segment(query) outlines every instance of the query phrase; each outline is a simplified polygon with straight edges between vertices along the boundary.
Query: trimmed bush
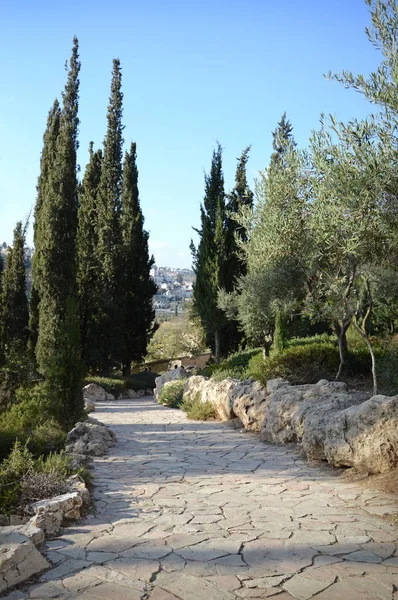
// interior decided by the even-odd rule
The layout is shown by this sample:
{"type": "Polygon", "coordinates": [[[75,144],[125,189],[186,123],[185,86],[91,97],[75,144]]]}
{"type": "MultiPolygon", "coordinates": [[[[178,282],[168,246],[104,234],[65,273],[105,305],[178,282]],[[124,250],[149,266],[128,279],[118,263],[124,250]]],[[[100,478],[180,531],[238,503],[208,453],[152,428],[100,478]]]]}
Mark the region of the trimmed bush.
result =
{"type": "Polygon", "coordinates": [[[276,354],[263,361],[263,365],[259,377],[260,382],[265,385],[268,380],[280,377],[286,379],[291,383],[295,385],[309,383],[315,383],[321,379],[329,379],[334,377],[337,371],[339,364],[339,356],[338,349],[333,345],[329,343],[322,344],[316,343],[306,345],[289,347],[281,354],[276,354]]]}
{"type": "Polygon", "coordinates": [[[176,381],[167,382],[164,386],[158,400],[160,403],[171,408],[179,408],[182,401],[184,388],[185,384],[185,380],[178,380],[176,381]]]}

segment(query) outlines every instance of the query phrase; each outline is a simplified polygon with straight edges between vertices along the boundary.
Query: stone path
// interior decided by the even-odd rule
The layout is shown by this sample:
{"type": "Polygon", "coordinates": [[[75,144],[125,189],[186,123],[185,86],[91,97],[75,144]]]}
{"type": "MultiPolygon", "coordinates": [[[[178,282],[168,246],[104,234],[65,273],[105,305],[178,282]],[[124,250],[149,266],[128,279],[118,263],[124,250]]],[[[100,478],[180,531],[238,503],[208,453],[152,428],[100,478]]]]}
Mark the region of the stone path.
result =
{"type": "Polygon", "coordinates": [[[343,483],[331,469],[308,465],[292,448],[265,445],[254,435],[237,432],[225,424],[188,422],[182,412],[161,407],[150,398],[100,404],[96,416],[115,430],[119,440],[108,456],[95,461],[95,494],[97,513],[65,531],[62,537],[47,544],[47,556],[55,567],[43,575],[40,583],[6,597],[13,600],[52,598],[90,600],[230,600],[243,598],[308,599],[314,596],[318,600],[398,600],[398,528],[375,515],[397,510],[396,497],[363,489],[356,484],[343,483]]]}

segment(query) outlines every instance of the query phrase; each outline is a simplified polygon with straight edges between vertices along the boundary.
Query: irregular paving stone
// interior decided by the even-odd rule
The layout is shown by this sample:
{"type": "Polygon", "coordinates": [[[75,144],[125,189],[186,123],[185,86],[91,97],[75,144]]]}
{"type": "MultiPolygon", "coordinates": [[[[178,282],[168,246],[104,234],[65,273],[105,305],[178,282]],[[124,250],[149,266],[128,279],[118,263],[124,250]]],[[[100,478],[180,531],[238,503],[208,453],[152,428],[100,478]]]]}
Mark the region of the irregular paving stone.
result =
{"type": "Polygon", "coordinates": [[[293,596],[299,600],[308,600],[334,583],[334,579],[331,575],[330,581],[324,581],[313,578],[308,578],[303,575],[298,574],[283,584],[283,588],[293,596]]]}
{"type": "Polygon", "coordinates": [[[398,581],[397,526],[371,514],[371,510],[387,512],[394,502],[394,495],[367,490],[354,482],[349,484],[334,476],[329,467],[308,465],[292,448],[264,444],[253,434],[242,434],[219,422],[189,422],[184,413],[157,405],[152,397],[101,403],[97,412],[99,418],[114,429],[118,440],[108,456],[95,458],[95,488],[96,514],[65,530],[60,538],[46,544],[49,559],[57,565],[41,576],[41,585],[51,583],[43,590],[64,600],[86,600],[122,598],[165,600],[227,600],[231,598],[276,598],[286,600],[314,593],[316,599],[393,600],[393,587],[398,581]]]}

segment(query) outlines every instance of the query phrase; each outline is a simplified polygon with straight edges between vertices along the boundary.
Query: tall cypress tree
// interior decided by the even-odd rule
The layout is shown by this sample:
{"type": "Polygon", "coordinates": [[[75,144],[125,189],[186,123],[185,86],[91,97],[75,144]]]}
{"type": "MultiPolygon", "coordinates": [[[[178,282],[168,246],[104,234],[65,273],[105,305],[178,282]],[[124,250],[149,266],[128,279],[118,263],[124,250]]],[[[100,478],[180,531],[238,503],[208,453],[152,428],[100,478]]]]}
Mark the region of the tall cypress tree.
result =
{"type": "Polygon", "coordinates": [[[26,291],[25,246],[26,227],[23,227],[22,222],[18,222],[14,231],[13,246],[8,250],[6,266],[4,273],[1,294],[1,322],[2,332],[1,336],[6,355],[12,351],[25,352],[28,335],[28,303],[26,291]]]}
{"type": "Polygon", "coordinates": [[[283,166],[283,159],[289,149],[292,150],[297,146],[293,136],[293,127],[287,117],[286,112],[282,115],[281,119],[276,128],[272,133],[273,139],[273,147],[274,151],[271,156],[270,168],[283,166]]]}
{"type": "Polygon", "coordinates": [[[100,268],[97,253],[98,240],[97,225],[98,193],[102,167],[102,150],[93,151],[93,141],[89,147],[90,160],[86,168],[79,196],[77,246],[78,268],[78,285],[81,331],[82,358],[87,366],[92,369],[98,369],[101,356],[99,350],[101,343],[101,335],[98,325],[98,314],[101,309],[100,268]]]}
{"type": "Polygon", "coordinates": [[[80,66],[78,51],[78,39],[74,38],[66,86],[62,95],[63,101],[53,163],[49,168],[45,184],[43,197],[37,211],[35,235],[39,245],[35,271],[35,282],[40,300],[39,309],[39,329],[36,351],[39,372],[44,376],[54,402],[54,408],[60,421],[66,426],[73,424],[83,409],[81,386],[80,349],[76,281],[76,237],[78,204],[77,199],[77,155],[79,74],[80,66]]]}
{"type": "Polygon", "coordinates": [[[55,161],[57,140],[59,132],[61,115],[61,110],[57,98],[48,114],[47,125],[43,138],[43,147],[40,164],[40,173],[37,186],[37,197],[34,212],[34,242],[35,250],[32,261],[32,286],[30,295],[29,312],[29,341],[28,345],[29,353],[33,359],[35,352],[38,337],[39,317],[39,294],[36,282],[44,277],[40,272],[42,246],[38,231],[40,209],[47,195],[47,189],[49,184],[49,180],[55,161]]]}
{"type": "Polygon", "coordinates": [[[122,126],[123,96],[121,89],[122,76],[119,59],[114,59],[113,66],[110,97],[107,116],[107,131],[104,143],[104,153],[98,195],[97,231],[98,237],[97,255],[101,268],[102,308],[98,316],[102,333],[102,340],[99,349],[101,353],[101,370],[106,372],[113,366],[118,364],[123,339],[120,306],[120,298],[119,291],[121,274],[121,234],[120,225],[121,203],[123,124],[122,126]]]}
{"type": "Polygon", "coordinates": [[[219,288],[225,288],[225,283],[227,266],[226,225],[224,180],[222,168],[222,149],[219,143],[213,153],[210,173],[205,176],[205,194],[203,203],[201,207],[201,229],[196,231],[199,235],[199,243],[197,249],[191,241],[191,249],[196,280],[193,289],[193,302],[195,310],[199,316],[209,342],[214,350],[216,361],[219,361],[221,353],[224,349],[222,335],[227,323],[224,313],[217,306],[217,296],[219,288]]]}
{"type": "Polygon", "coordinates": [[[149,256],[148,243],[149,233],[144,230],[144,219],[140,205],[138,185],[138,171],[136,161],[136,144],[132,142],[130,152],[125,153],[123,169],[122,206],[121,228],[123,248],[123,276],[121,294],[123,301],[123,330],[124,336],[122,350],[122,357],[123,373],[129,376],[131,361],[141,361],[146,354],[148,343],[154,331],[155,312],[153,306],[153,297],[158,288],[150,276],[151,267],[154,263],[154,258],[149,256]]]}
{"type": "MultiPolygon", "coordinates": [[[[2,253],[0,253],[0,314],[1,316],[2,306],[2,284],[4,268],[4,261],[2,253]]],[[[4,354],[4,350],[3,335],[1,323],[0,324],[0,367],[3,363],[5,358],[4,354]]]]}
{"type": "MultiPolygon", "coordinates": [[[[236,219],[244,207],[252,208],[253,204],[253,194],[248,184],[246,167],[251,146],[247,146],[238,160],[235,177],[235,185],[232,191],[228,196],[227,209],[226,231],[228,260],[226,268],[225,291],[229,293],[236,289],[237,283],[241,277],[245,275],[247,270],[245,257],[239,248],[239,243],[247,241],[247,230],[236,219]]],[[[230,319],[225,334],[225,351],[228,353],[237,349],[242,342],[244,336],[236,320],[230,319]]]]}

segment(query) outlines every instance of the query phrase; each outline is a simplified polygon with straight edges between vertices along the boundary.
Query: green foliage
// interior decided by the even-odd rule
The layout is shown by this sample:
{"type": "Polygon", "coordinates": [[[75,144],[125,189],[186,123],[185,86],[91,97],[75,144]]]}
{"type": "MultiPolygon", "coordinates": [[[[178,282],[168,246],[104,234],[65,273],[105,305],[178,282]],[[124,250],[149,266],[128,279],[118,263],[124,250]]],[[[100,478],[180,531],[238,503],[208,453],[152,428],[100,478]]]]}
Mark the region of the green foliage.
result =
{"type": "Polygon", "coordinates": [[[213,153],[210,174],[205,175],[205,195],[201,211],[201,229],[197,231],[200,237],[197,249],[191,241],[191,250],[193,258],[193,266],[196,277],[193,289],[193,298],[194,308],[200,319],[208,340],[215,352],[217,361],[220,357],[222,338],[222,333],[227,324],[224,313],[217,306],[218,289],[225,289],[228,259],[226,231],[225,227],[226,221],[224,182],[222,167],[222,149],[219,143],[213,153]]]}
{"type": "Polygon", "coordinates": [[[0,460],[6,457],[17,438],[28,447],[36,456],[48,453],[61,448],[65,441],[65,432],[55,420],[52,412],[53,406],[45,384],[41,384],[30,387],[16,389],[14,401],[10,408],[0,413],[0,460]]]}
{"type": "Polygon", "coordinates": [[[56,139],[52,139],[51,152],[47,153],[43,171],[39,179],[39,191],[35,213],[35,243],[37,247],[34,257],[33,282],[39,296],[38,313],[38,336],[35,350],[39,371],[46,381],[57,417],[65,427],[71,426],[82,413],[83,399],[81,392],[80,328],[77,307],[76,264],[77,201],[77,169],[76,156],[77,152],[79,75],[80,67],[78,52],[78,39],[74,38],[66,85],[62,95],[63,107],[56,120],[54,114],[51,125],[59,124],[56,139]]]}
{"type": "Polygon", "coordinates": [[[0,505],[3,513],[7,515],[16,503],[21,490],[23,478],[27,475],[34,472],[34,458],[27,448],[18,441],[16,441],[8,457],[0,464],[0,505]]]}
{"type": "Polygon", "coordinates": [[[23,227],[22,222],[18,222],[14,231],[13,246],[8,250],[6,266],[3,276],[2,283],[2,289],[0,299],[0,336],[4,349],[5,359],[17,350],[24,352],[28,337],[28,302],[26,292],[25,247],[26,225],[23,227]]]}
{"type": "Polygon", "coordinates": [[[71,473],[70,460],[64,453],[56,454],[50,454],[47,458],[41,457],[36,460],[26,445],[23,445],[20,441],[16,441],[9,455],[0,465],[0,505],[3,513],[8,514],[16,510],[20,512],[32,502],[63,493],[68,491],[66,480],[71,473]]]}
{"type": "Polygon", "coordinates": [[[276,353],[282,353],[286,347],[287,337],[287,332],[286,321],[280,309],[276,309],[275,320],[274,345],[274,349],[276,353]]]}
{"type": "Polygon", "coordinates": [[[133,374],[128,377],[116,376],[109,377],[97,376],[87,376],[84,382],[84,386],[90,383],[95,383],[101,386],[109,393],[113,394],[116,398],[122,394],[124,390],[131,389],[135,391],[141,390],[154,389],[155,385],[155,380],[158,374],[150,372],[149,373],[143,372],[133,374]]]}
{"type": "Polygon", "coordinates": [[[208,401],[202,403],[199,398],[184,399],[179,408],[185,412],[190,420],[198,420],[202,421],[213,420],[216,418],[216,412],[214,407],[212,403],[208,401]]]}
{"type": "Polygon", "coordinates": [[[86,168],[79,196],[77,243],[77,276],[81,329],[82,358],[89,369],[96,369],[101,368],[101,346],[102,340],[98,320],[98,315],[101,308],[101,294],[100,273],[101,267],[97,251],[98,239],[97,222],[98,192],[102,167],[102,150],[93,151],[93,141],[89,147],[89,162],[86,168]]]}
{"type": "Polygon", "coordinates": [[[121,90],[122,78],[120,63],[119,59],[113,59],[113,65],[110,96],[107,115],[107,130],[104,142],[104,150],[100,180],[98,188],[96,225],[98,238],[97,251],[97,260],[100,267],[98,282],[101,290],[100,306],[96,312],[95,318],[101,333],[101,338],[98,350],[100,357],[100,371],[109,372],[110,368],[120,364],[120,352],[123,338],[121,304],[119,286],[122,280],[121,247],[121,227],[120,223],[121,211],[122,160],[123,130],[122,120],[123,106],[123,94],[121,90]]]}
{"type": "Polygon", "coordinates": [[[260,377],[261,384],[265,385],[268,380],[280,377],[288,380],[293,384],[315,383],[321,379],[330,379],[337,371],[339,364],[339,354],[336,345],[324,343],[324,344],[314,343],[288,348],[281,354],[275,354],[264,361],[260,377]]]}
{"type": "Polygon", "coordinates": [[[147,361],[153,361],[159,359],[164,359],[168,360],[187,355],[190,356],[197,356],[206,349],[205,336],[199,318],[184,312],[183,315],[169,321],[165,321],[160,324],[148,346],[147,361]]]}
{"type": "Polygon", "coordinates": [[[177,381],[168,382],[163,388],[158,400],[160,403],[171,408],[179,408],[182,401],[184,388],[185,384],[185,380],[179,380],[177,381]]]}
{"type": "Polygon", "coordinates": [[[250,350],[245,350],[234,353],[218,364],[214,364],[207,367],[200,374],[204,376],[209,376],[216,381],[220,381],[228,377],[230,377],[242,380],[249,378],[251,376],[248,372],[248,368],[252,358],[259,353],[259,349],[248,349],[250,350]]]}
{"type": "Polygon", "coordinates": [[[121,226],[122,246],[121,250],[122,254],[121,260],[123,267],[123,274],[118,292],[122,299],[123,331],[123,337],[120,349],[124,375],[129,375],[132,362],[141,362],[147,352],[148,343],[156,330],[154,323],[155,317],[155,311],[153,305],[153,297],[158,289],[150,275],[150,271],[154,263],[154,258],[149,256],[148,242],[149,234],[144,228],[144,219],[140,204],[138,186],[138,171],[136,161],[136,144],[132,142],[130,152],[125,153],[121,199],[122,207],[121,226]]]}

